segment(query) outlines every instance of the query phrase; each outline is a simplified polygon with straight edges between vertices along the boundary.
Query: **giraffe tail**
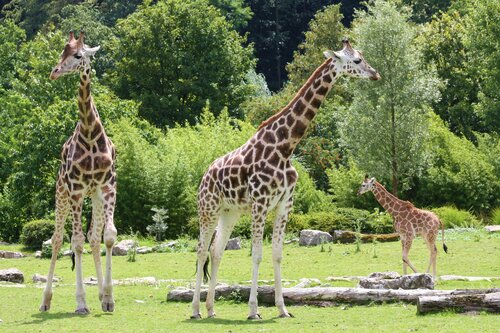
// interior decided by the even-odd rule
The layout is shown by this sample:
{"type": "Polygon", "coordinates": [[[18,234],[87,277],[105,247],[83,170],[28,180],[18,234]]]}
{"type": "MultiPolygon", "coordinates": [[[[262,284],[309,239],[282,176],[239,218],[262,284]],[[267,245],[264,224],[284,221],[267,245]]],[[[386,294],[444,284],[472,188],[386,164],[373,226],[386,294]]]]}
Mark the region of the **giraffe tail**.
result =
{"type": "MultiPolygon", "coordinates": [[[[204,283],[207,283],[210,278],[208,267],[210,261],[210,257],[209,252],[210,254],[210,248],[214,240],[216,235],[216,231],[215,231],[208,247],[208,253],[207,258],[203,266],[203,279],[204,283]]],[[[198,259],[196,262],[196,272],[198,268],[198,259]]]]}
{"type": "Polygon", "coordinates": [[[443,249],[445,253],[448,253],[448,248],[446,244],[445,243],[444,227],[444,223],[440,220],[441,225],[442,239],[443,245],[443,249]]]}

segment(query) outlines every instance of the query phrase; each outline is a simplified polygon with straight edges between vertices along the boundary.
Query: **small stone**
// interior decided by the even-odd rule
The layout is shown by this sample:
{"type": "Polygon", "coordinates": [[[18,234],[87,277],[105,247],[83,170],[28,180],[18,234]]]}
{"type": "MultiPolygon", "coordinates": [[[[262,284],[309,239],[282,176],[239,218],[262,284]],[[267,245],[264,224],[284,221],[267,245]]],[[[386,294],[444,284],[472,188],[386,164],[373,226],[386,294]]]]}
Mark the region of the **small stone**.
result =
{"type": "Polygon", "coordinates": [[[496,232],[500,232],[500,225],[489,225],[484,227],[486,231],[490,232],[491,233],[496,232]]]}
{"type": "Polygon", "coordinates": [[[39,259],[42,258],[42,252],[39,250],[35,252],[34,257],[39,259]]]}
{"type": "MultiPolygon", "coordinates": [[[[32,279],[34,283],[46,283],[47,281],[47,276],[39,275],[40,274],[35,274],[32,279]]],[[[53,277],[52,280],[54,282],[59,282],[59,278],[55,277],[53,277]]]]}
{"type": "Polygon", "coordinates": [[[0,270],[0,281],[3,281],[17,283],[23,283],[24,281],[24,275],[21,271],[16,268],[12,268],[8,269],[0,270]]]}
{"type": "Polygon", "coordinates": [[[286,240],[285,239],[284,244],[290,244],[294,243],[299,242],[299,238],[294,238],[292,239],[286,240]]]}
{"type": "Polygon", "coordinates": [[[150,247],[149,247],[143,246],[145,247],[140,247],[136,249],[136,253],[141,254],[145,254],[153,252],[153,249],[150,247]]]}
{"type": "Polygon", "coordinates": [[[241,242],[240,237],[235,237],[237,238],[230,239],[226,245],[225,250],[237,250],[241,249],[241,242]]]}
{"type": "Polygon", "coordinates": [[[331,242],[333,238],[332,237],[329,233],[317,230],[303,230],[300,232],[299,245],[304,246],[310,246],[319,245],[325,243],[331,242]]]}
{"type": "Polygon", "coordinates": [[[172,242],[164,243],[160,244],[152,248],[154,249],[151,249],[155,252],[163,252],[166,250],[164,249],[170,248],[170,249],[175,247],[175,245],[179,242],[177,241],[170,241],[172,242]]]}
{"type": "Polygon", "coordinates": [[[299,284],[296,285],[295,288],[306,288],[321,285],[321,281],[319,279],[313,278],[301,278],[299,284]]]}

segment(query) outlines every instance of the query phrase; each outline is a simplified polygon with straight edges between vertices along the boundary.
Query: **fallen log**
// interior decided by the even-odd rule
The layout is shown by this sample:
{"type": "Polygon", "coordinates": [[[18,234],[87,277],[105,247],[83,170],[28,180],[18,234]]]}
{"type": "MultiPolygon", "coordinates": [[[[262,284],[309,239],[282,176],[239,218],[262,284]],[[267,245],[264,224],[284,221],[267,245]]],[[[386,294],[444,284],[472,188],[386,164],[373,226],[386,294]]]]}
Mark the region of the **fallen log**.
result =
{"type": "Polygon", "coordinates": [[[418,298],[417,305],[417,314],[424,314],[438,312],[445,310],[450,310],[450,309],[461,312],[472,311],[485,311],[495,313],[500,313],[500,292],[493,293],[468,295],[431,296],[422,296],[418,298]]]}
{"type": "MultiPolygon", "coordinates": [[[[403,302],[416,304],[419,297],[426,296],[445,296],[466,295],[487,294],[500,292],[500,289],[473,289],[439,290],[420,289],[404,290],[400,289],[396,290],[392,289],[371,289],[340,287],[314,287],[312,288],[283,288],[283,295],[286,304],[316,304],[326,302],[364,304],[374,302],[403,302]]],[[[215,294],[215,299],[221,298],[237,300],[243,302],[247,302],[250,294],[250,287],[237,285],[232,286],[224,285],[216,287],[215,294]]],[[[194,291],[191,289],[174,289],[167,294],[167,301],[180,301],[189,302],[192,300],[194,291]]],[[[262,286],[258,288],[258,300],[261,305],[274,305],[274,287],[268,286],[262,286]]],[[[206,290],[201,290],[201,300],[205,300],[207,292],[206,290]]]]}
{"type": "MultiPolygon", "coordinates": [[[[380,242],[384,242],[399,241],[399,233],[392,233],[390,234],[359,234],[360,240],[363,243],[370,243],[374,241],[380,242]]],[[[356,240],[356,232],[350,231],[334,230],[329,233],[333,236],[333,242],[337,242],[345,244],[350,243],[354,243],[356,240]]]]}

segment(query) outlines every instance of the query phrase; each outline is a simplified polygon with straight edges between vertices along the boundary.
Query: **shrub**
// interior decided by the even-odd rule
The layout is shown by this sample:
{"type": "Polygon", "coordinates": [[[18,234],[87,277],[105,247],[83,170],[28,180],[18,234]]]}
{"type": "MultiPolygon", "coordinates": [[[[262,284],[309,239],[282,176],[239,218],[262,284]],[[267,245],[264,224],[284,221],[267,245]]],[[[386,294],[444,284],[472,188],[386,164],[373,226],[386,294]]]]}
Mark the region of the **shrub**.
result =
{"type": "MultiPolygon", "coordinates": [[[[23,227],[21,235],[20,240],[22,244],[29,248],[38,249],[42,247],[42,243],[52,237],[54,230],[54,222],[50,220],[33,220],[33,221],[26,223],[23,227]]],[[[66,240],[67,236],[64,232],[64,237],[66,240]]]]}
{"type": "Polygon", "coordinates": [[[459,227],[474,228],[479,227],[482,225],[481,221],[468,211],[458,209],[452,206],[445,206],[437,208],[431,210],[436,213],[445,226],[445,228],[455,228],[459,227]]]}
{"type": "Polygon", "coordinates": [[[500,225],[500,207],[498,207],[494,209],[491,214],[490,223],[496,225],[500,225]]]}

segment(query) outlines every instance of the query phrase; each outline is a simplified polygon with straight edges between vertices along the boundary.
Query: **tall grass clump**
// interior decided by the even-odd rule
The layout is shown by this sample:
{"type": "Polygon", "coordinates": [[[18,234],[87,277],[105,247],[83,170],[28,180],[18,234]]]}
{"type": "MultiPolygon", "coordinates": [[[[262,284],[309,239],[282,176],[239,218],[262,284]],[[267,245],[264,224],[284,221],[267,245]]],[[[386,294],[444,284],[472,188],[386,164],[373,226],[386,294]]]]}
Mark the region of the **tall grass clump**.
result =
{"type": "Polygon", "coordinates": [[[437,214],[440,219],[444,224],[445,228],[478,228],[482,226],[482,222],[474,215],[468,211],[458,209],[452,206],[445,206],[437,208],[431,210],[437,214]]]}

